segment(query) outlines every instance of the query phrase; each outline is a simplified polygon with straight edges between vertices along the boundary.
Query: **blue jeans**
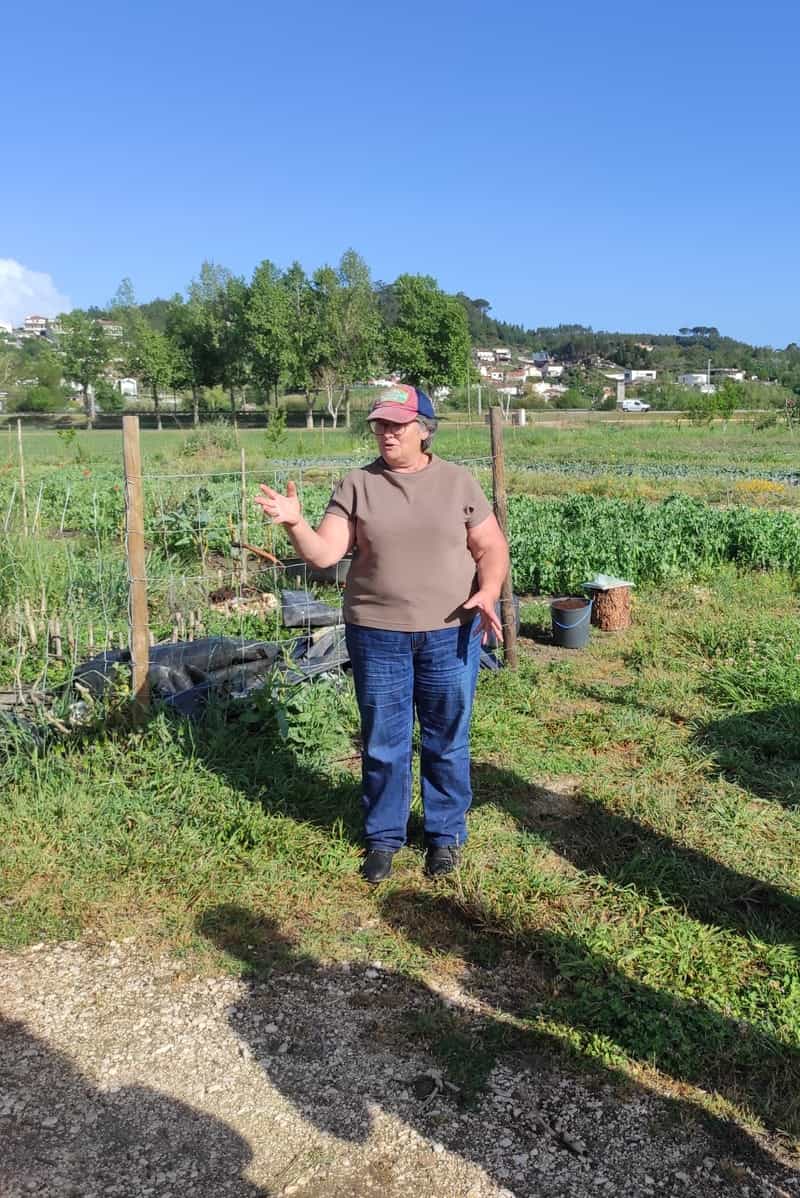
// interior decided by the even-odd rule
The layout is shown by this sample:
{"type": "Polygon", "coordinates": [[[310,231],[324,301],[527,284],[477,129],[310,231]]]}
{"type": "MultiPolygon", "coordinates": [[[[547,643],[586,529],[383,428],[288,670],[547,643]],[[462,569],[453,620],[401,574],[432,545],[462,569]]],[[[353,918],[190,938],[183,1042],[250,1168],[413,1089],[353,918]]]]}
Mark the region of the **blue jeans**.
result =
{"type": "Polygon", "coordinates": [[[471,804],[469,729],[480,656],[480,626],[478,622],[428,632],[410,633],[375,629],[349,624],[346,628],[347,647],[352,665],[362,731],[362,777],[366,840],[369,848],[396,852],[405,842],[411,799],[412,732],[415,710],[419,721],[421,737],[421,778],[425,839],[427,846],[460,845],[466,840],[466,814],[471,804]]]}

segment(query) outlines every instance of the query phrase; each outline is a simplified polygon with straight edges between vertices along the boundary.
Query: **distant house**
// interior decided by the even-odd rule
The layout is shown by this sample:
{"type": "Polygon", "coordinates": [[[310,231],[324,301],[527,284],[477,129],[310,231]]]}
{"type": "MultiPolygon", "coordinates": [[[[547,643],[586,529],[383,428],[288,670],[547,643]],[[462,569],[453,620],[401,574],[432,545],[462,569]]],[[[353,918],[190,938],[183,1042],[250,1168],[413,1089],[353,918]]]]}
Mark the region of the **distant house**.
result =
{"type": "Polygon", "coordinates": [[[542,372],[539,367],[531,364],[526,364],[525,369],[525,375],[526,379],[542,379],[542,372]]]}
{"type": "Polygon", "coordinates": [[[536,351],[533,356],[533,363],[541,367],[547,364],[550,359],[549,352],[541,350],[543,351],[536,351]]]}
{"type": "Polygon", "coordinates": [[[624,373],[624,381],[627,383],[634,382],[655,381],[657,377],[657,371],[654,369],[626,369],[624,373]]]}
{"type": "Polygon", "coordinates": [[[504,378],[504,372],[496,370],[489,372],[489,377],[494,381],[502,382],[504,378]]]}
{"type": "Polygon", "coordinates": [[[479,349],[475,353],[476,359],[480,362],[495,362],[495,353],[493,350],[479,349]]]}
{"type": "Polygon", "coordinates": [[[551,388],[547,382],[543,381],[533,382],[531,386],[531,391],[536,394],[544,396],[548,393],[551,388]]]}
{"type": "Polygon", "coordinates": [[[718,380],[727,379],[740,382],[745,380],[746,375],[744,370],[732,368],[711,368],[711,375],[716,377],[718,380]]]}
{"type": "Polygon", "coordinates": [[[542,374],[547,378],[560,378],[564,371],[564,366],[550,361],[547,361],[542,368],[542,374]]]}
{"type": "Polygon", "coordinates": [[[513,397],[520,396],[522,392],[520,387],[509,385],[499,386],[496,390],[498,393],[506,396],[513,397]]]}
{"type": "Polygon", "coordinates": [[[23,330],[26,335],[31,336],[38,336],[42,334],[47,330],[49,321],[47,317],[36,315],[32,315],[25,318],[23,325],[23,330]]]}
{"type": "Polygon", "coordinates": [[[131,399],[136,400],[138,397],[138,384],[136,378],[119,378],[115,380],[114,385],[120,392],[125,399],[131,399]]]}
{"type": "Polygon", "coordinates": [[[111,338],[120,339],[123,337],[123,326],[117,322],[104,319],[97,319],[96,324],[101,327],[104,333],[111,338]]]}
{"type": "Polygon", "coordinates": [[[505,371],[504,381],[507,383],[524,383],[527,377],[527,373],[523,368],[505,371]]]}
{"type": "Polygon", "coordinates": [[[510,349],[504,347],[500,347],[494,350],[495,361],[511,361],[511,353],[510,349]]]}
{"type": "Polygon", "coordinates": [[[686,372],[679,375],[677,380],[679,384],[689,387],[701,387],[708,384],[708,377],[706,371],[698,371],[694,372],[686,372]]]}

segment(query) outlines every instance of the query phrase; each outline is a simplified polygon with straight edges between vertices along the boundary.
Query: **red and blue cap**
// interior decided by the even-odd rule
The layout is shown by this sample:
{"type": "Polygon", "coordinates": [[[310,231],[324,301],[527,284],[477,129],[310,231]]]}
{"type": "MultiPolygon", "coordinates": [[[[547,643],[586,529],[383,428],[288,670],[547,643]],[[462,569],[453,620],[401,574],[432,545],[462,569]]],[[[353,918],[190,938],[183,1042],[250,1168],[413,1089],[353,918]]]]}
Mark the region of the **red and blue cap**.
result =
{"type": "Polygon", "coordinates": [[[409,423],[420,417],[436,421],[436,414],[429,396],[423,391],[408,384],[394,384],[390,387],[385,388],[372,404],[367,417],[368,421],[380,419],[399,424],[409,423]]]}

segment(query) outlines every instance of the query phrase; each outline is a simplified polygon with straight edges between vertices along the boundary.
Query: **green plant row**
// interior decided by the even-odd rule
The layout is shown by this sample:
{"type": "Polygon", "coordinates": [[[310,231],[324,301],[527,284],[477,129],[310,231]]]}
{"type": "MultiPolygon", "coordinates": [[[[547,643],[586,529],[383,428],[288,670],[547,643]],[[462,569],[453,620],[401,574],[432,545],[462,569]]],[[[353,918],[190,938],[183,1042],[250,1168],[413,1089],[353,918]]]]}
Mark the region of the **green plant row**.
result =
{"type": "Polygon", "coordinates": [[[748,569],[784,570],[795,576],[800,575],[800,518],[790,513],[743,508],[719,509],[684,496],[674,496],[659,504],[581,496],[548,500],[519,496],[509,498],[509,528],[514,588],[521,592],[552,593],[574,590],[598,571],[624,577],[638,584],[663,582],[671,579],[688,578],[727,561],[748,569]]]}

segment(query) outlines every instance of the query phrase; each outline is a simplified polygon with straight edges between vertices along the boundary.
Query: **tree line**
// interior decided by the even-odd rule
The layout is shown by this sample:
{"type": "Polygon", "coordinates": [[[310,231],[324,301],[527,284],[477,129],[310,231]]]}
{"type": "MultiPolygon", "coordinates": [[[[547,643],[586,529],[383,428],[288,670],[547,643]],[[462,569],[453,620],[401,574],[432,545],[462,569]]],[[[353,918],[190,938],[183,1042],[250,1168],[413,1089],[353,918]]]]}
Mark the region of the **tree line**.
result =
{"type": "Polygon", "coordinates": [[[103,377],[111,360],[150,391],[160,427],[160,396],[166,389],[190,394],[195,422],[199,419],[202,393],[209,388],[224,388],[234,413],[244,394],[276,407],[281,390],[304,395],[309,424],[317,398],[322,395],[335,428],[343,410],[348,413],[350,389],[383,370],[397,373],[410,383],[434,392],[437,388],[464,382],[471,371],[471,343],[466,314],[460,302],[443,292],[431,276],[403,274],[392,284],[373,284],[367,263],[353,249],[345,252],[336,266],[324,265],[309,275],[298,262],[283,270],[267,259],[258,264],[249,281],[207,261],[183,294],[149,305],[137,305],[131,280],[124,280],[106,309],[76,310],[62,317],[58,341],[65,376],[79,386],[90,423],[94,417],[99,386],[103,406],[103,377]],[[110,337],[100,317],[118,324],[122,337],[110,337]]]}
{"type": "Polygon", "coordinates": [[[736,367],[781,384],[800,396],[800,347],[793,342],[783,350],[754,346],[723,336],[715,326],[683,326],[674,334],[609,333],[574,324],[529,329],[493,318],[489,300],[443,292],[431,276],[402,274],[392,283],[374,282],[364,258],[348,249],[336,266],[324,265],[309,275],[297,261],[284,270],[268,259],[257,265],[249,281],[212,262],[205,262],[183,293],[139,305],[131,281],[125,278],[106,307],[75,310],[61,317],[61,332],[54,343],[36,338],[11,351],[0,339],[0,386],[22,382],[21,408],[44,410],[62,407],[67,397],[61,379],[79,387],[90,423],[98,405],[105,411],[121,407],[124,400],[107,377],[111,370],[134,376],[150,392],[159,422],[161,395],[170,390],[190,396],[195,422],[208,392],[225,393],[233,412],[244,398],[275,406],[282,391],[304,395],[308,422],[321,395],[335,427],[342,413],[348,418],[351,387],[387,371],[431,392],[479,380],[471,361],[471,347],[504,345],[518,352],[542,350],[571,366],[569,402],[590,402],[598,390],[598,362],[607,361],[625,368],[655,367],[661,375],[705,368],[709,356],[716,367],[736,367]],[[109,336],[102,318],[119,326],[121,337],[109,336]]]}

